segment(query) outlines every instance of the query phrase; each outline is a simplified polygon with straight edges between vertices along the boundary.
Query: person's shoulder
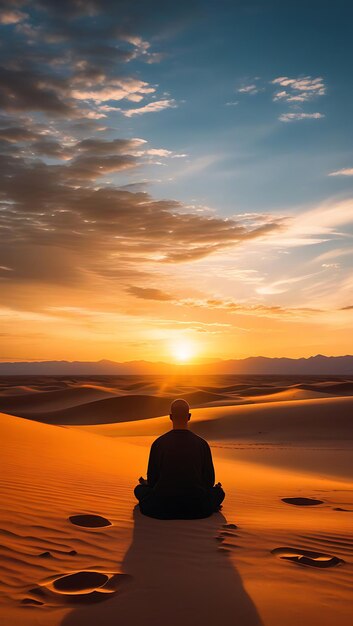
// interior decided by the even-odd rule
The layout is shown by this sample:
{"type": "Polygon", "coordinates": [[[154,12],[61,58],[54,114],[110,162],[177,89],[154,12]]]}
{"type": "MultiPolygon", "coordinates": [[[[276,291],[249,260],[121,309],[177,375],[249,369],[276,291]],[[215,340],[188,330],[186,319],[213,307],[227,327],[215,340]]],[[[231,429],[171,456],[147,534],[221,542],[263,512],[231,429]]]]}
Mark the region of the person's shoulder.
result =
{"type": "Polygon", "coordinates": [[[192,436],[199,442],[199,444],[205,447],[209,447],[209,445],[207,441],[198,435],[191,431],[189,431],[192,436]]]}
{"type": "Polygon", "coordinates": [[[163,434],[153,441],[152,446],[157,446],[164,441],[169,437],[171,431],[167,431],[167,432],[163,434]]]}

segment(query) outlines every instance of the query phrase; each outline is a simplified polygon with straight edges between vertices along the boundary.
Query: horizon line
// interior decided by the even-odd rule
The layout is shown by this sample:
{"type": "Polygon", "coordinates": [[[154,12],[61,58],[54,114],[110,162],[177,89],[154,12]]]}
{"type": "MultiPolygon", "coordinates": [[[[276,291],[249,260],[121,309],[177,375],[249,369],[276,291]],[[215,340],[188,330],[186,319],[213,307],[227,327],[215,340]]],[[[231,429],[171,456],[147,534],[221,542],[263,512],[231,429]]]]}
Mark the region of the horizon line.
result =
{"type": "Polygon", "coordinates": [[[90,363],[95,364],[105,362],[124,365],[134,363],[168,364],[178,367],[183,367],[199,365],[212,365],[213,363],[217,363],[231,361],[244,361],[250,359],[267,359],[271,360],[286,359],[294,361],[312,359],[317,357],[330,358],[338,358],[353,357],[353,354],[331,355],[327,355],[320,353],[307,356],[298,357],[278,356],[253,355],[246,357],[235,357],[225,358],[215,357],[214,360],[210,357],[203,360],[192,360],[185,362],[176,362],[164,360],[133,359],[126,361],[118,361],[111,359],[103,358],[96,360],[88,360],[48,359],[4,360],[0,357],[0,364],[48,363],[90,363]]]}

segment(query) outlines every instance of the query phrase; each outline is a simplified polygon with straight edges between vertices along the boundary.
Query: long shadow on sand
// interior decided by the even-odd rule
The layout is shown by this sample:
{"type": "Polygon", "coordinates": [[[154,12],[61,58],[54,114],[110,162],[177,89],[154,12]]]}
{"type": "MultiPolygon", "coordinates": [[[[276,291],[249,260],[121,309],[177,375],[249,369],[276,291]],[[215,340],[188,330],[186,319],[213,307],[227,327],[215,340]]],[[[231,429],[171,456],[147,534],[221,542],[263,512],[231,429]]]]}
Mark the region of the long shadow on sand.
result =
{"type": "Polygon", "coordinates": [[[121,571],[132,576],[131,581],[117,594],[101,603],[76,608],[63,619],[62,626],[86,626],[90,624],[100,624],[106,626],[157,626],[165,624],[169,626],[210,626],[221,622],[223,626],[261,626],[261,621],[255,606],[243,587],[241,578],[227,554],[219,549],[220,545],[217,539],[226,521],[222,514],[218,513],[204,520],[176,521],[159,521],[142,516],[136,506],[134,510],[134,526],[133,539],[124,559],[121,571]]]}

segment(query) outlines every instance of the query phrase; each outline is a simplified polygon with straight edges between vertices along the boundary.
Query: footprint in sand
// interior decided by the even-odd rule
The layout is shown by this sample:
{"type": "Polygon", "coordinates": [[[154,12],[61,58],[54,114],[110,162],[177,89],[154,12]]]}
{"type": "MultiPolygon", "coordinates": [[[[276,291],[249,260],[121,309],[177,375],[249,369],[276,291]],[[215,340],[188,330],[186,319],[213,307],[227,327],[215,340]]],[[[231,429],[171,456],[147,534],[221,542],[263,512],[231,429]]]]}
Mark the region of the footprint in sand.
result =
{"type": "Polygon", "coordinates": [[[225,553],[229,553],[233,548],[238,548],[239,546],[232,542],[232,539],[239,536],[234,532],[238,527],[234,524],[230,523],[228,524],[224,524],[218,536],[215,537],[216,541],[222,544],[218,547],[218,551],[225,553]]]}
{"type": "Polygon", "coordinates": [[[43,558],[52,558],[53,556],[49,551],[45,551],[45,552],[38,554],[38,557],[43,558]]]}
{"type": "Polygon", "coordinates": [[[298,549],[284,547],[282,548],[276,548],[270,552],[282,559],[291,561],[303,566],[307,566],[317,568],[330,568],[344,563],[343,560],[335,556],[328,554],[298,549]]]}
{"type": "Polygon", "coordinates": [[[72,594],[81,593],[89,593],[104,586],[109,581],[109,576],[106,574],[94,571],[80,571],[75,573],[63,576],[53,581],[52,586],[54,590],[63,593],[72,594]]]}
{"type": "Polygon", "coordinates": [[[289,504],[297,506],[316,506],[324,503],[323,502],[323,501],[316,499],[312,498],[300,497],[292,497],[290,498],[282,498],[281,500],[286,503],[289,504]]]}
{"type": "MultiPolygon", "coordinates": [[[[70,556],[75,556],[77,555],[77,551],[75,550],[66,551],[62,550],[55,550],[53,551],[59,554],[62,554],[70,556]]],[[[49,551],[46,551],[39,554],[38,555],[39,558],[55,558],[55,555],[51,554],[53,553],[49,551]]]]}
{"type": "Polygon", "coordinates": [[[86,528],[99,528],[111,526],[112,524],[108,519],[102,516],[90,514],[81,514],[79,515],[73,515],[68,518],[72,524],[86,528]]]}
{"type": "Polygon", "coordinates": [[[122,585],[133,578],[126,574],[114,572],[101,572],[90,570],[85,571],[79,571],[46,580],[40,585],[29,592],[34,598],[25,598],[21,603],[30,605],[45,604],[52,606],[63,604],[90,603],[98,602],[107,599],[120,590],[122,585]]]}
{"type": "Polygon", "coordinates": [[[38,600],[37,600],[30,598],[25,598],[21,600],[21,604],[27,606],[42,606],[44,603],[38,600]]]}

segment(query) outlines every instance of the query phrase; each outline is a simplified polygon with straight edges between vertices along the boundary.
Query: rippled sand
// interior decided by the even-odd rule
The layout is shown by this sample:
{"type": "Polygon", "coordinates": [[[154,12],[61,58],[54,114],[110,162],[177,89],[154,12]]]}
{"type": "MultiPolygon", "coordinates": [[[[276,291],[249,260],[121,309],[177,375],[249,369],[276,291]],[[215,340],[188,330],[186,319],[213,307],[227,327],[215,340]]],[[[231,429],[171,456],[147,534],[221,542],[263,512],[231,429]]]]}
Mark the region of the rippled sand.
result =
{"type": "Polygon", "coordinates": [[[334,380],[262,377],[203,377],[189,381],[148,377],[46,378],[0,379],[1,433],[1,534],[0,626],[94,626],[178,625],[271,626],[352,625],[353,524],[353,408],[352,383],[349,379],[334,380]],[[190,428],[210,440],[218,478],[227,492],[222,512],[205,520],[183,521],[163,521],[144,518],[135,507],[133,490],[137,477],[145,473],[150,443],[158,435],[171,427],[166,415],[171,397],[186,397],[194,407],[190,428]]]}

